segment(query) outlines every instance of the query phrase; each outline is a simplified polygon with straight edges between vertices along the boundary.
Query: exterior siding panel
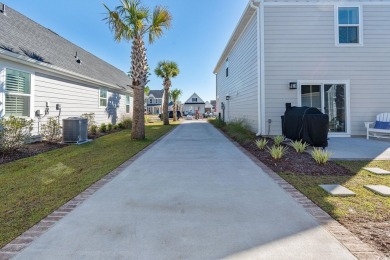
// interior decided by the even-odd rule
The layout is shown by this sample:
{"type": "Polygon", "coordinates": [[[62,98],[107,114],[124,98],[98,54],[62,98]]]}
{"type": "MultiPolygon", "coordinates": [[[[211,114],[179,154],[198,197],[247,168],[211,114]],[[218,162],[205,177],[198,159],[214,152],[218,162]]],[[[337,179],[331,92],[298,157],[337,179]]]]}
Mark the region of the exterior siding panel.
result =
{"type": "Polygon", "coordinates": [[[266,119],[272,119],[271,134],[281,134],[281,121],[280,116],[284,113],[285,103],[290,102],[293,106],[298,104],[298,95],[297,90],[289,90],[288,85],[289,81],[306,80],[350,80],[351,135],[365,135],[364,121],[371,121],[375,119],[375,115],[382,112],[389,112],[390,87],[387,86],[390,79],[390,5],[368,5],[362,5],[363,15],[363,46],[349,47],[335,46],[334,5],[319,5],[265,6],[265,59],[266,119]]]}
{"type": "Polygon", "coordinates": [[[221,109],[221,102],[225,103],[225,120],[230,121],[240,119],[244,119],[245,121],[250,127],[252,131],[257,132],[258,128],[258,88],[257,47],[257,22],[256,15],[254,15],[229,54],[229,75],[226,77],[225,65],[221,66],[220,70],[216,73],[217,81],[217,102],[218,112],[222,113],[221,109]],[[226,100],[226,94],[231,97],[229,101],[226,100]]]}

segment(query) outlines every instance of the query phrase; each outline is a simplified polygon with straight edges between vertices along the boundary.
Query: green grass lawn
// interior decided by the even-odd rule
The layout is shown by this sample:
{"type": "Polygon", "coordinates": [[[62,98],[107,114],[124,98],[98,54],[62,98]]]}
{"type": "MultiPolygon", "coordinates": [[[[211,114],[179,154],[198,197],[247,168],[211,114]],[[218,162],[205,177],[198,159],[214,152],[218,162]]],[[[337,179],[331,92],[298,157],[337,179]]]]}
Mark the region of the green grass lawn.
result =
{"type": "Polygon", "coordinates": [[[377,175],[364,170],[363,167],[379,167],[383,169],[390,170],[390,161],[335,161],[339,164],[351,170],[356,175],[352,176],[319,176],[297,175],[286,173],[279,173],[279,175],[295,187],[318,205],[333,217],[342,222],[350,220],[355,220],[359,222],[368,221],[390,221],[390,197],[383,197],[372,192],[362,186],[369,184],[376,185],[383,185],[390,186],[390,176],[377,175]],[[331,196],[318,186],[320,184],[341,184],[356,193],[355,197],[335,197],[331,196]]]}
{"type": "Polygon", "coordinates": [[[178,122],[168,126],[163,126],[161,122],[146,125],[146,140],[140,141],[131,140],[130,130],[125,130],[99,138],[92,142],[81,145],[73,145],[16,161],[0,165],[0,248],[6,244],[62,205],[80,193],[124,162],[155,141],[174,127],[178,122]]]}

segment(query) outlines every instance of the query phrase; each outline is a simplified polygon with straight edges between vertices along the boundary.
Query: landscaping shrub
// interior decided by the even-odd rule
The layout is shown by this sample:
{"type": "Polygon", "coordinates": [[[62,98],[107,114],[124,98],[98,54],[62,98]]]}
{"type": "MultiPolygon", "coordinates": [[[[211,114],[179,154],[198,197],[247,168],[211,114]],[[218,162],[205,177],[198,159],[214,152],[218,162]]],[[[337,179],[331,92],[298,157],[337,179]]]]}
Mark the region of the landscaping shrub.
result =
{"type": "Polygon", "coordinates": [[[275,136],[273,139],[275,145],[278,146],[284,141],[285,137],[281,135],[277,135],[279,136],[275,136]]]}
{"type": "Polygon", "coordinates": [[[116,129],[118,129],[118,125],[116,124],[111,127],[115,130],[116,129]]]}
{"type": "Polygon", "coordinates": [[[249,129],[249,127],[245,121],[243,120],[236,120],[228,123],[227,124],[224,128],[229,136],[230,136],[237,141],[237,142],[242,143],[249,140],[253,140],[255,136],[249,129]]]}
{"type": "Polygon", "coordinates": [[[325,165],[329,159],[331,155],[332,154],[324,149],[318,148],[314,148],[314,149],[311,154],[312,154],[313,159],[320,165],[325,165]]]}
{"type": "Polygon", "coordinates": [[[105,123],[102,123],[99,129],[100,132],[105,133],[107,131],[107,127],[105,123]]]}
{"type": "Polygon", "coordinates": [[[90,133],[93,135],[96,135],[97,133],[97,125],[91,125],[90,133]]]}
{"type": "Polygon", "coordinates": [[[286,152],[288,148],[283,146],[278,146],[274,145],[270,148],[267,148],[269,152],[273,159],[277,160],[281,159],[286,152]]]}
{"type": "Polygon", "coordinates": [[[98,127],[97,126],[95,119],[95,114],[93,113],[85,113],[80,116],[82,118],[84,118],[88,120],[88,132],[92,134],[93,134],[92,131],[92,127],[94,126],[98,127]]]}
{"type": "Polygon", "coordinates": [[[121,122],[123,126],[124,129],[131,129],[132,127],[132,119],[128,117],[124,117],[121,122]]]}
{"type": "Polygon", "coordinates": [[[124,127],[123,123],[119,122],[121,123],[118,123],[118,128],[120,129],[124,129],[124,127]]]}
{"type": "Polygon", "coordinates": [[[301,153],[305,151],[308,146],[309,145],[305,142],[302,142],[302,140],[295,140],[297,141],[292,141],[291,143],[292,147],[297,151],[295,152],[301,153]]]}
{"type": "Polygon", "coordinates": [[[107,125],[107,131],[111,131],[113,129],[113,125],[110,123],[108,124],[107,125]]]}
{"type": "Polygon", "coordinates": [[[61,140],[61,127],[59,123],[58,122],[58,116],[56,117],[49,117],[46,123],[47,124],[43,124],[41,129],[40,133],[45,140],[51,143],[58,142],[61,140]]]}
{"type": "Polygon", "coordinates": [[[260,150],[264,150],[267,144],[268,144],[268,140],[264,138],[258,140],[256,140],[256,144],[257,146],[260,150]]]}
{"type": "Polygon", "coordinates": [[[31,132],[33,128],[33,120],[25,120],[27,119],[11,116],[8,118],[2,118],[0,121],[0,148],[3,153],[7,153],[12,152],[29,140],[31,136],[31,132]]]}
{"type": "Polygon", "coordinates": [[[217,118],[215,119],[209,119],[208,121],[216,127],[218,128],[222,128],[222,127],[226,126],[226,123],[222,121],[224,120],[217,118]]]}

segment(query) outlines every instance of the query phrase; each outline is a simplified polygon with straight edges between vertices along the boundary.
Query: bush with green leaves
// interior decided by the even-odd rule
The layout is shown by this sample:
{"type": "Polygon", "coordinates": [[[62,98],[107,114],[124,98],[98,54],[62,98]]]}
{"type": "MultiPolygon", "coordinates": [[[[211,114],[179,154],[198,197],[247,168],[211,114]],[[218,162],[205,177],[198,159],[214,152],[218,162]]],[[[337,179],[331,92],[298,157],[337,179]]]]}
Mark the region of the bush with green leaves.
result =
{"type": "Polygon", "coordinates": [[[93,113],[85,113],[81,115],[81,118],[84,118],[88,120],[88,130],[91,134],[92,132],[92,126],[97,126],[97,124],[95,120],[95,114],[93,113]]]}
{"type": "Polygon", "coordinates": [[[279,146],[273,145],[271,148],[267,147],[268,150],[273,159],[278,160],[282,158],[285,154],[288,149],[287,147],[283,146],[279,146]]]}
{"type": "Polygon", "coordinates": [[[273,139],[275,145],[277,146],[281,145],[281,144],[285,139],[286,138],[282,135],[277,135],[279,136],[275,136],[273,139]]]}
{"type": "Polygon", "coordinates": [[[302,140],[295,140],[297,141],[292,141],[291,143],[292,147],[297,151],[295,152],[302,153],[307,149],[308,145],[306,142],[302,142],[302,140]]]}
{"type": "Polygon", "coordinates": [[[46,123],[42,125],[40,133],[43,138],[47,141],[51,143],[59,142],[61,139],[61,127],[58,120],[59,119],[58,115],[57,117],[50,117],[48,118],[46,123]]]}
{"type": "Polygon", "coordinates": [[[132,127],[132,119],[128,117],[124,117],[121,122],[123,126],[124,129],[131,129],[132,127]]]}
{"type": "Polygon", "coordinates": [[[91,125],[90,133],[94,135],[98,134],[97,133],[97,127],[98,129],[97,125],[91,125]]]}
{"type": "Polygon", "coordinates": [[[99,132],[105,133],[107,131],[107,127],[105,123],[102,123],[99,128],[99,132]]]}
{"type": "Polygon", "coordinates": [[[0,119],[0,148],[2,152],[7,153],[11,153],[21,146],[31,138],[31,132],[33,128],[33,120],[25,120],[27,119],[11,116],[8,118],[4,118],[0,119]]]}
{"type": "Polygon", "coordinates": [[[256,144],[257,146],[260,150],[264,150],[267,144],[268,144],[268,140],[264,138],[258,140],[256,140],[256,144]]]}
{"type": "Polygon", "coordinates": [[[318,148],[314,148],[311,154],[313,159],[320,165],[325,165],[329,159],[331,155],[332,154],[324,149],[318,148]]]}
{"type": "Polygon", "coordinates": [[[118,125],[116,124],[112,126],[112,130],[113,128],[114,130],[118,129],[118,125]]]}
{"type": "Polygon", "coordinates": [[[226,126],[222,129],[225,129],[228,135],[230,136],[238,142],[243,143],[249,140],[253,141],[255,137],[255,134],[249,130],[249,126],[246,122],[246,121],[242,119],[240,120],[234,120],[226,124],[226,126]]]}
{"type": "Polygon", "coordinates": [[[124,129],[124,127],[123,123],[119,122],[121,123],[118,123],[118,128],[120,129],[124,129]]]}
{"type": "Polygon", "coordinates": [[[222,119],[216,118],[214,119],[209,119],[208,122],[209,122],[215,126],[215,127],[220,128],[224,127],[226,124],[222,119]]]}
{"type": "Polygon", "coordinates": [[[114,126],[110,123],[108,124],[107,125],[107,131],[111,131],[113,127],[114,126]]]}

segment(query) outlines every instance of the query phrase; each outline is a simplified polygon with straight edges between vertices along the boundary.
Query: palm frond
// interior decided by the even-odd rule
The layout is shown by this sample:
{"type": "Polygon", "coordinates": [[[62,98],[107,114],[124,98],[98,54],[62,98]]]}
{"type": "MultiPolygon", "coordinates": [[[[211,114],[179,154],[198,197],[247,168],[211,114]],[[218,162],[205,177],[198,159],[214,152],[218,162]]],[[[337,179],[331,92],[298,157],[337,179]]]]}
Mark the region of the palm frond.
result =
{"type": "Polygon", "coordinates": [[[153,43],[154,41],[162,36],[164,28],[165,29],[169,29],[171,25],[172,17],[168,10],[165,8],[160,6],[156,6],[154,10],[150,26],[147,30],[149,31],[149,43],[153,43]]]}

